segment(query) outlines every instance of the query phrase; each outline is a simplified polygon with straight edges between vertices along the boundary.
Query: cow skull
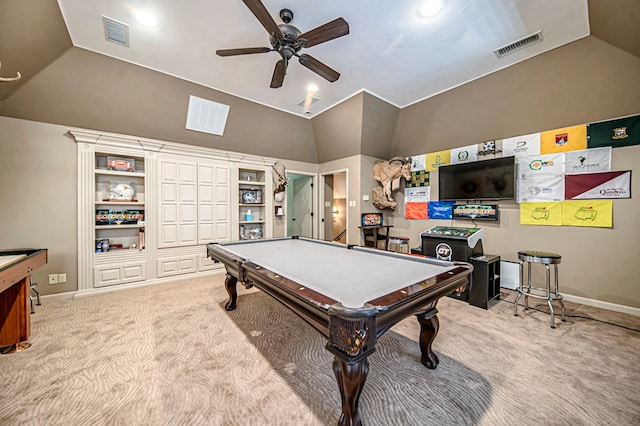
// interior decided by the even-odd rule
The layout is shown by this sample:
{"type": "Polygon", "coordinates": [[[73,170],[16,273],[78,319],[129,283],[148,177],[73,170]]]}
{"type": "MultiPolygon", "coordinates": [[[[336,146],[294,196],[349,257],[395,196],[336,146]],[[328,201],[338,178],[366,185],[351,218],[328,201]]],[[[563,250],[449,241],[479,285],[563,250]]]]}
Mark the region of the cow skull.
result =
{"type": "MultiPolygon", "coordinates": [[[[17,76],[13,78],[8,78],[0,77],[0,82],[14,82],[20,80],[21,76],[22,75],[18,72],[17,71],[17,76]]],[[[0,69],[1,67],[1,61],[0,63],[0,69]]]]}

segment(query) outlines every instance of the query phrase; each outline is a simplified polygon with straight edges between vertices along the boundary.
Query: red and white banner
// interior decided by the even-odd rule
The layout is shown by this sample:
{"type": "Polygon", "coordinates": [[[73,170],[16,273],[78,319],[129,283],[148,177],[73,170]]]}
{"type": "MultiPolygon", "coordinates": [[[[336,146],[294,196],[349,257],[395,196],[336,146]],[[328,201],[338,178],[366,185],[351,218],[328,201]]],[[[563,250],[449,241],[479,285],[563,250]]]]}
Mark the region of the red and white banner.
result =
{"type": "Polygon", "coordinates": [[[612,171],[610,172],[571,174],[565,175],[565,200],[594,199],[608,199],[631,198],[631,171],[612,171]]]}

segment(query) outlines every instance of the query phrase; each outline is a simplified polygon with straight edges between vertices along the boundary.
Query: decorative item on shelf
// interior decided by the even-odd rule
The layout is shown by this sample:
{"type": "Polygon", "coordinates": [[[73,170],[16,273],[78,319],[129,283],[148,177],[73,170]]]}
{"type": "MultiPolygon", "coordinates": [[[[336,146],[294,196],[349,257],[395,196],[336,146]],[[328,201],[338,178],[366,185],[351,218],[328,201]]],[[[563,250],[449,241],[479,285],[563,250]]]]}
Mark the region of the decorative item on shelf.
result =
{"type": "Polygon", "coordinates": [[[247,210],[247,212],[245,214],[245,220],[247,221],[251,221],[253,220],[253,216],[251,210],[247,210]]]}
{"type": "Polygon", "coordinates": [[[107,156],[107,170],[119,171],[134,172],[135,170],[135,159],[118,157],[107,156]]]}
{"type": "Polygon", "coordinates": [[[284,211],[282,206],[278,205],[279,206],[275,206],[275,216],[281,217],[284,216],[284,211]]]}
{"type": "Polygon", "coordinates": [[[282,171],[278,171],[275,164],[272,168],[274,171],[275,180],[274,178],[274,198],[275,202],[280,203],[284,202],[285,198],[285,192],[287,184],[286,169],[284,165],[282,167],[282,171]]]}
{"type": "Polygon", "coordinates": [[[248,189],[240,188],[240,203],[247,204],[262,204],[262,190],[254,188],[248,189]]]}
{"type": "Polygon", "coordinates": [[[96,209],[96,225],[127,225],[144,223],[144,210],[106,210],[96,209]]]}
{"type": "Polygon", "coordinates": [[[109,190],[108,201],[120,201],[124,202],[128,201],[130,202],[134,201],[135,190],[132,184],[123,183],[112,181],[110,183],[109,190]]]}
{"type": "Polygon", "coordinates": [[[241,225],[240,238],[244,240],[253,240],[262,238],[263,234],[262,226],[258,225],[248,227],[248,226],[241,225]]]}
{"type": "MultiPolygon", "coordinates": [[[[21,79],[21,75],[20,72],[15,73],[17,74],[16,77],[0,77],[0,82],[15,82],[21,79]]],[[[0,63],[0,69],[1,67],[1,61],[0,63]]]]}

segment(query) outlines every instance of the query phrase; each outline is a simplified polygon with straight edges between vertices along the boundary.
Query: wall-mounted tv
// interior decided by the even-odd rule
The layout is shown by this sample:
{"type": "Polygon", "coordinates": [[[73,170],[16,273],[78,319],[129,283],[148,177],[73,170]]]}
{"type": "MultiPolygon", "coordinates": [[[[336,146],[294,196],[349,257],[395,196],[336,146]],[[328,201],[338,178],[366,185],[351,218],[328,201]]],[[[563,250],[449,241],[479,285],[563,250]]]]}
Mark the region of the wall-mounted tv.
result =
{"type": "Polygon", "coordinates": [[[515,199],[515,162],[513,156],[505,157],[439,167],[438,171],[439,189],[439,201],[478,200],[500,200],[515,199]]]}

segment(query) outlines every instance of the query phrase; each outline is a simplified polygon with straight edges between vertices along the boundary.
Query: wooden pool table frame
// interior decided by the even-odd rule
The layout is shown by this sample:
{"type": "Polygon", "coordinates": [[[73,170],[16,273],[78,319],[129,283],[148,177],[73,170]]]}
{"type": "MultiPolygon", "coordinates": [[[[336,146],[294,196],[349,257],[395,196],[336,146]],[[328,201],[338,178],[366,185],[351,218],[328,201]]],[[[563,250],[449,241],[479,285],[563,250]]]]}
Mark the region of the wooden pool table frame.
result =
{"type": "MultiPolygon", "coordinates": [[[[401,257],[408,262],[425,262],[454,268],[368,302],[361,308],[345,308],[337,301],[325,296],[268,269],[268,265],[261,266],[226,249],[225,245],[233,245],[260,242],[250,241],[229,243],[213,243],[207,245],[207,253],[214,261],[224,263],[227,272],[225,284],[229,299],[225,306],[226,310],[231,311],[237,308],[237,281],[248,288],[254,285],[282,303],[325,336],[328,340],[326,347],[334,356],[333,368],[342,398],[342,412],[338,425],[357,425],[362,423],[358,409],[358,401],[366,380],[369,368],[368,357],[374,352],[377,339],[395,324],[410,315],[416,315],[421,328],[419,342],[422,354],[421,361],[427,368],[435,369],[440,361],[431,348],[439,327],[436,305],[439,298],[469,284],[469,275],[474,268],[469,264],[461,262],[446,262],[434,259],[416,257],[354,246],[336,245],[336,251],[342,248],[367,251],[372,255],[401,257]]],[[[322,244],[335,244],[317,240],[308,240],[322,244]]]]}

